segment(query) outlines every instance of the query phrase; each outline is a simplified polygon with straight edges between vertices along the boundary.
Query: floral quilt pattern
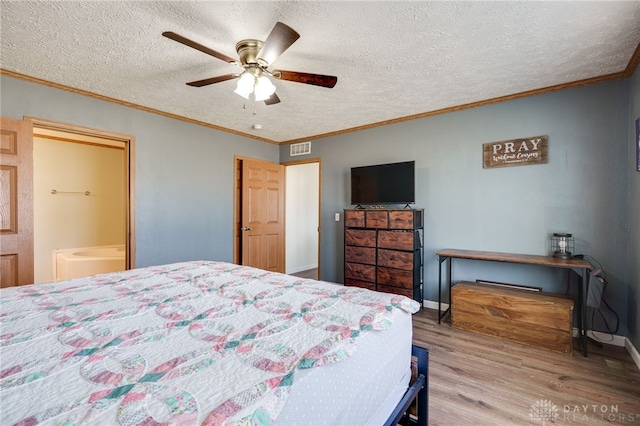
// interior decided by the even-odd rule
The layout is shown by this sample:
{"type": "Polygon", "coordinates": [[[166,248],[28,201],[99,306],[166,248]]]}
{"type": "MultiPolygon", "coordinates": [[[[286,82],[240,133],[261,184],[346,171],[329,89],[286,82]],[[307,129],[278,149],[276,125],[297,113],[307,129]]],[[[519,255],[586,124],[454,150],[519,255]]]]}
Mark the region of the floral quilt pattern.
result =
{"type": "Polygon", "coordinates": [[[269,425],[274,421],[287,399],[297,371],[344,360],[355,351],[359,334],[389,328],[393,308],[415,313],[420,304],[405,297],[299,278],[223,262],[197,261],[150,267],[46,284],[2,289],[0,296],[0,425],[116,425],[131,426],[154,425],[269,425]]]}

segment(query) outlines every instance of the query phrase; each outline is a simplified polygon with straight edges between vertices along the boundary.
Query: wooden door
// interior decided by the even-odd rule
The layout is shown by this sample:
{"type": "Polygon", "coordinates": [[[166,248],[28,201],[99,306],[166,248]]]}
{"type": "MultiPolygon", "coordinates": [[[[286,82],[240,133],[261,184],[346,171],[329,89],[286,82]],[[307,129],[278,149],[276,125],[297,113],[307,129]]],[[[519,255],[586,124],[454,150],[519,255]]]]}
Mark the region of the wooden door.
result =
{"type": "Polygon", "coordinates": [[[33,263],[33,186],[32,127],[31,122],[0,118],[0,224],[0,288],[33,283],[34,274],[33,263]]]}
{"type": "Polygon", "coordinates": [[[241,233],[242,259],[241,264],[281,273],[285,273],[284,250],[284,166],[259,160],[243,159],[242,164],[242,187],[241,196],[242,202],[241,233]]]}

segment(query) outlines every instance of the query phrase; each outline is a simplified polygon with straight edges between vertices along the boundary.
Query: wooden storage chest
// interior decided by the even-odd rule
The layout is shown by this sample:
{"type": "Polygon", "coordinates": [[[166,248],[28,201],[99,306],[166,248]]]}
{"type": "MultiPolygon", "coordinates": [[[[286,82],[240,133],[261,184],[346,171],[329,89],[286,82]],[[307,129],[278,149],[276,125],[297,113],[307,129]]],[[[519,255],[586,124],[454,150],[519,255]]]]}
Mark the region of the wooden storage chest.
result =
{"type": "Polygon", "coordinates": [[[506,339],[529,345],[548,349],[553,351],[570,354],[572,350],[572,325],[574,302],[570,297],[560,295],[501,287],[469,282],[459,282],[452,287],[451,317],[452,325],[455,328],[506,339]]]}

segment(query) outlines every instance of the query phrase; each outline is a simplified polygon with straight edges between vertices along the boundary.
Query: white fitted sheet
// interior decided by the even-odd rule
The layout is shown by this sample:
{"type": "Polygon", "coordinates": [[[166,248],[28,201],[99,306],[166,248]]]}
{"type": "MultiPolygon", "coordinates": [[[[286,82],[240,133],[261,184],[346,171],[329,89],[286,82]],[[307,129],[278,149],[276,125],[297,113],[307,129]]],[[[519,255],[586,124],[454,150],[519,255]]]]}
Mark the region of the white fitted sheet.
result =
{"type": "Polygon", "coordinates": [[[410,376],[412,333],[412,314],[394,309],[394,319],[390,328],[382,332],[374,332],[366,333],[360,337],[356,352],[348,359],[320,368],[307,370],[297,376],[290,395],[275,424],[279,426],[332,426],[381,425],[386,420],[402,397],[408,387],[410,376]]]}

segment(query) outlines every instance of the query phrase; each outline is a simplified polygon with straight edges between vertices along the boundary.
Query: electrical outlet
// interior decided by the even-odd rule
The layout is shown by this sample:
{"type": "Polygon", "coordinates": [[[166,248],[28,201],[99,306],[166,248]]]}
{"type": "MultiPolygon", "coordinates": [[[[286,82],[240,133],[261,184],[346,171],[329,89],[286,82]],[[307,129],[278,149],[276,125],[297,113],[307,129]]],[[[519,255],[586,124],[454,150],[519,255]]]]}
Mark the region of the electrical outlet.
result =
{"type": "Polygon", "coordinates": [[[338,211],[336,214],[335,212],[334,218],[336,222],[339,222],[340,220],[340,214],[338,211]]]}

